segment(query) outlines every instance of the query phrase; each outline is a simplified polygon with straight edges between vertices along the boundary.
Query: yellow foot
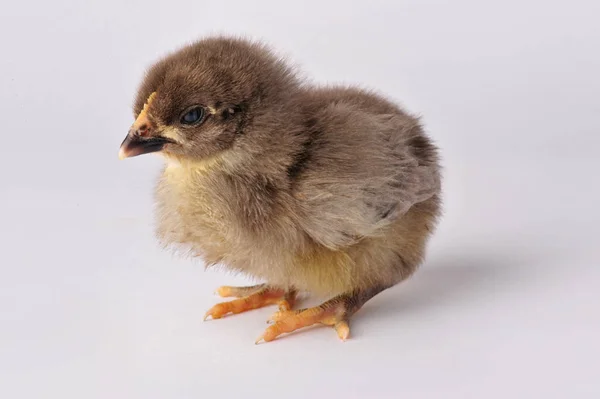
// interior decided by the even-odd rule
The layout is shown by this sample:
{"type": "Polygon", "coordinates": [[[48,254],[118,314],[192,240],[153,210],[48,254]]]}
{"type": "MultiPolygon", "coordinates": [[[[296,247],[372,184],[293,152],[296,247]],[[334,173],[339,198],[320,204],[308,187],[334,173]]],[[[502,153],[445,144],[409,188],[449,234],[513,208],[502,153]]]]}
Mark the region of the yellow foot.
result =
{"type": "Polygon", "coordinates": [[[285,290],[267,287],[266,285],[258,285],[249,287],[233,287],[225,286],[218,288],[217,293],[222,297],[236,297],[240,298],[227,302],[223,302],[214,306],[205,313],[204,320],[211,316],[214,319],[218,319],[230,313],[236,314],[274,304],[278,304],[280,310],[288,310],[292,308],[295,297],[295,291],[286,292],[285,290]]]}
{"type": "Polygon", "coordinates": [[[310,326],[319,323],[324,325],[333,326],[337,333],[339,338],[344,341],[349,337],[350,331],[346,316],[345,307],[340,304],[330,305],[332,306],[322,306],[293,311],[287,310],[281,310],[272,315],[269,321],[273,324],[257,339],[256,344],[263,340],[266,342],[272,341],[280,335],[285,333],[289,333],[301,328],[310,326]]]}

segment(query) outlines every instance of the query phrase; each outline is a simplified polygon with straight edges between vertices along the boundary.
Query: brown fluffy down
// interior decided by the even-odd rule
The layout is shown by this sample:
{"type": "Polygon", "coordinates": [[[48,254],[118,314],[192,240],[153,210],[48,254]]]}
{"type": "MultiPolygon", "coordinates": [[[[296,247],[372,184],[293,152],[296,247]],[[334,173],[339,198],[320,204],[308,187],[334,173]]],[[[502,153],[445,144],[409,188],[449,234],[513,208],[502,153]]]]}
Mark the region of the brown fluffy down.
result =
{"type": "Polygon", "coordinates": [[[218,264],[280,288],[293,288],[327,296],[374,287],[389,287],[408,277],[423,260],[427,241],[435,226],[440,210],[440,169],[437,149],[425,134],[417,119],[378,94],[352,87],[316,87],[298,78],[294,70],[262,44],[234,38],[217,37],[201,40],[167,56],[151,67],[140,87],[134,107],[136,117],[152,93],[156,93],[146,108],[149,119],[158,132],[173,141],[160,151],[167,161],[156,188],[157,210],[157,232],[163,244],[188,250],[210,265],[218,264]],[[189,127],[180,122],[181,112],[196,104],[207,110],[205,121],[189,127]]]}

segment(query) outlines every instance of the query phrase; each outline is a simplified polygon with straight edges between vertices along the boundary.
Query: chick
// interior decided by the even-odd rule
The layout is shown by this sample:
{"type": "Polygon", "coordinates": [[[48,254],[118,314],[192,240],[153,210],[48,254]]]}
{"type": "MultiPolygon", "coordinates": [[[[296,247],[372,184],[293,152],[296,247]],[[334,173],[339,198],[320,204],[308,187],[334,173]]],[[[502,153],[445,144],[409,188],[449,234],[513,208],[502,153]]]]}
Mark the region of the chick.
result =
{"type": "Polygon", "coordinates": [[[263,44],[236,38],[212,37],[195,42],[161,59],[148,70],[133,105],[135,120],[120,148],[120,158],[155,152],[164,156],[165,165],[156,188],[157,235],[164,245],[179,247],[201,257],[208,266],[219,264],[264,282],[250,287],[219,287],[220,296],[239,298],[213,306],[205,315],[214,319],[273,304],[280,306],[263,335],[257,340],[271,341],[281,334],[319,323],[334,327],[341,340],[349,338],[349,318],[372,297],[409,277],[423,260],[427,242],[440,215],[440,169],[437,149],[424,133],[419,121],[395,104],[374,93],[351,87],[314,87],[299,79],[295,71],[263,44]],[[331,298],[318,307],[293,310],[297,292],[307,292],[331,298]]]}

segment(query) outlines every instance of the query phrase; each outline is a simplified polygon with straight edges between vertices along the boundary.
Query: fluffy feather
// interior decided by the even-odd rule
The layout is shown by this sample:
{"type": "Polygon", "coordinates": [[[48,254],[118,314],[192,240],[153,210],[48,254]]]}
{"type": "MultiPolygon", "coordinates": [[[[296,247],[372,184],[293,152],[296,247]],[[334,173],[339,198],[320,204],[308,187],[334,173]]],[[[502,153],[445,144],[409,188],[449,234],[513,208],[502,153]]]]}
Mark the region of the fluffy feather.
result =
{"type": "Polygon", "coordinates": [[[166,144],[162,152],[167,161],[156,189],[158,236],[165,245],[177,245],[204,259],[208,265],[219,264],[285,289],[293,288],[328,295],[377,286],[390,287],[410,275],[423,259],[427,240],[434,228],[440,211],[440,170],[437,150],[423,130],[418,120],[380,95],[351,87],[314,87],[301,81],[287,65],[264,45],[239,39],[219,37],[199,41],[165,57],[150,69],[140,87],[134,107],[136,117],[151,94],[156,93],[146,111],[156,130],[176,144],[166,144]],[[179,114],[191,104],[202,104],[212,113],[200,127],[189,129],[178,125],[179,114]]]}
{"type": "Polygon", "coordinates": [[[361,291],[375,293],[408,277],[423,260],[427,241],[434,228],[440,212],[440,169],[437,149],[424,133],[419,120],[378,94],[351,87],[315,87],[303,82],[285,62],[262,44],[239,39],[217,37],[202,40],[174,52],[152,66],[141,84],[134,105],[134,114],[138,117],[144,108],[144,132],[130,132],[134,137],[151,134],[159,138],[166,163],[156,189],[157,209],[157,234],[165,245],[186,248],[210,265],[217,264],[267,282],[270,287],[308,291],[324,295],[361,291]],[[187,126],[179,122],[183,111],[197,103],[207,111],[206,119],[198,126],[187,126]]]}

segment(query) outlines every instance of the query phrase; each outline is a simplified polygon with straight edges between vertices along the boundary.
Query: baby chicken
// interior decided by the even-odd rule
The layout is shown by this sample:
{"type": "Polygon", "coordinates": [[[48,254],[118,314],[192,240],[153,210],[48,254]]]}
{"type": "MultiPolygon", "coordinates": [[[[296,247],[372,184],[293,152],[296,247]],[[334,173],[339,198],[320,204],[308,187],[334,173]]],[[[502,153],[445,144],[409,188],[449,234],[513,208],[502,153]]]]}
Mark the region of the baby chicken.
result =
{"type": "Polygon", "coordinates": [[[212,37],[187,46],[152,65],[141,85],[134,104],[135,120],[120,148],[121,159],[155,151],[164,157],[165,166],[156,188],[157,212],[157,234],[163,244],[179,246],[202,258],[208,266],[218,264],[265,282],[251,287],[219,287],[220,296],[239,298],[213,306],[205,315],[214,319],[273,304],[280,306],[260,340],[271,341],[281,334],[319,323],[334,327],[342,341],[349,337],[349,318],[372,297],[410,276],[424,258],[425,248],[440,213],[440,171],[438,152],[416,119],[391,102],[374,93],[351,87],[314,87],[300,80],[291,68],[263,44],[235,38],[212,37]],[[310,292],[331,298],[317,307],[293,310],[297,292],[310,292]]]}

